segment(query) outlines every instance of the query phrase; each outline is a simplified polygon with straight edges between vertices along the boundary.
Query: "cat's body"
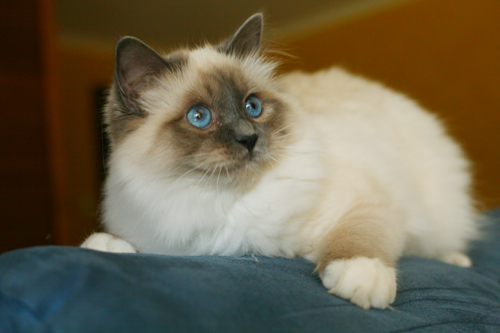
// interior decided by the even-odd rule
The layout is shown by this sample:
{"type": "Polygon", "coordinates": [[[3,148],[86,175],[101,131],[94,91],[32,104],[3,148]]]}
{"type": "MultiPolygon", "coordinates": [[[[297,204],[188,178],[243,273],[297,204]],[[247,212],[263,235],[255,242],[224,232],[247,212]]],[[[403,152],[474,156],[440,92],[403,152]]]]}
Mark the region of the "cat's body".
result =
{"type": "Polygon", "coordinates": [[[159,60],[152,51],[136,40],[126,39],[117,49],[117,79],[107,110],[107,120],[113,145],[103,207],[104,225],[110,234],[94,234],[82,246],[117,252],[140,252],[180,255],[255,253],[274,256],[304,257],[318,264],[318,270],[326,289],[361,306],[385,308],[394,300],[396,288],[395,262],[402,254],[415,254],[465,266],[471,263],[463,253],[469,240],[476,236],[475,214],[469,193],[470,181],[467,162],[457,145],[448,137],[437,120],[408,99],[380,85],[349,74],[337,68],[313,74],[293,73],[277,78],[273,77],[273,66],[258,54],[262,17],[255,14],[229,41],[217,47],[208,46],[191,52],[182,51],[159,60]],[[208,110],[210,118],[207,126],[201,127],[208,110]]]}

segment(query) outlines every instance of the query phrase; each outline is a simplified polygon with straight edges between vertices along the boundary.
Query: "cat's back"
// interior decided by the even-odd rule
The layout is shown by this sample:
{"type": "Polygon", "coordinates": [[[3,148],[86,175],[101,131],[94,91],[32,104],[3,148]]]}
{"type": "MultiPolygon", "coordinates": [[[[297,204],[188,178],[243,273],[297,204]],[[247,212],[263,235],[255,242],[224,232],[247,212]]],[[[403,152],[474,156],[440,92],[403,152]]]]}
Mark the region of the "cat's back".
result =
{"type": "Polygon", "coordinates": [[[406,112],[405,117],[412,116],[407,113],[425,113],[412,101],[404,95],[386,87],[382,84],[351,73],[339,67],[334,67],[319,71],[314,73],[292,72],[282,76],[280,82],[284,90],[298,99],[302,107],[310,114],[322,114],[326,113],[331,116],[345,113],[368,117],[373,116],[378,119],[398,109],[397,113],[406,112]]]}
{"type": "Polygon", "coordinates": [[[337,67],[313,73],[292,72],[281,77],[281,84],[286,93],[292,95],[302,112],[308,115],[327,139],[348,144],[350,149],[363,148],[370,149],[376,146],[392,147],[397,150],[402,149],[407,153],[414,149],[418,149],[429,146],[439,149],[440,142],[446,145],[442,149],[449,150],[454,145],[438,119],[405,95],[388,88],[381,84],[350,73],[337,67]]]}
{"type": "Polygon", "coordinates": [[[286,92],[291,94],[299,100],[302,106],[306,108],[309,112],[320,112],[328,110],[337,109],[350,103],[360,105],[360,103],[370,104],[377,103],[381,97],[380,93],[386,93],[383,86],[352,74],[338,67],[334,67],[313,73],[308,73],[297,71],[283,75],[280,79],[282,85],[286,92]]]}

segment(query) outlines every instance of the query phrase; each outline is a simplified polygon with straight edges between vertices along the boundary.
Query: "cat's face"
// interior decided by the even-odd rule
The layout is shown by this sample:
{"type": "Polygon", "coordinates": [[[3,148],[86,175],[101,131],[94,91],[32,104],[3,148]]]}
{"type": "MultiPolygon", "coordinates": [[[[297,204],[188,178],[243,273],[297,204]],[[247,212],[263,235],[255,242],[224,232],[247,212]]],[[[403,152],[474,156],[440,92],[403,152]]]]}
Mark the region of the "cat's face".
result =
{"type": "Polygon", "coordinates": [[[106,116],[115,155],[141,166],[176,177],[190,177],[211,184],[246,182],[260,173],[279,158],[289,139],[287,106],[277,90],[273,78],[274,66],[259,55],[259,46],[262,27],[262,16],[256,15],[248,20],[228,42],[215,47],[209,46],[191,51],[182,50],[162,58],[141,42],[131,38],[122,39],[117,48],[117,69],[116,82],[110,98],[106,116]]]}

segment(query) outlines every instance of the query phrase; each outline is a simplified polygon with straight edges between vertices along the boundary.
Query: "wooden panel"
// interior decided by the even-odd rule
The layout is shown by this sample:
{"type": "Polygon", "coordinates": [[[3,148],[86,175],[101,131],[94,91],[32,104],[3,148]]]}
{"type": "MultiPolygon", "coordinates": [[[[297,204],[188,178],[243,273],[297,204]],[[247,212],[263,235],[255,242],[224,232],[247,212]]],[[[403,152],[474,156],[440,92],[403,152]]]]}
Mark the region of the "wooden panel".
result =
{"type": "Polygon", "coordinates": [[[2,227],[0,231],[0,252],[20,247],[52,243],[52,204],[44,114],[45,108],[42,90],[42,74],[41,41],[38,28],[40,22],[38,0],[24,0],[4,3],[0,8],[0,41],[2,48],[0,55],[0,103],[2,107],[2,120],[0,124],[0,184],[0,210],[2,214],[2,227]]]}
{"type": "Polygon", "coordinates": [[[102,176],[101,136],[100,113],[97,106],[97,94],[99,89],[109,86],[113,75],[114,65],[113,53],[102,55],[80,49],[71,49],[62,47],[60,57],[61,107],[62,114],[61,119],[64,130],[64,147],[66,163],[65,170],[67,177],[64,189],[66,204],[67,221],[71,221],[65,227],[66,233],[65,244],[76,245],[80,243],[98,227],[99,221],[99,207],[102,176]]]}
{"type": "Polygon", "coordinates": [[[0,35],[0,45],[2,45],[0,68],[0,72],[4,74],[10,73],[16,75],[39,75],[41,70],[40,56],[40,44],[38,32],[38,25],[39,21],[38,12],[38,1],[34,0],[21,0],[19,1],[3,1],[0,7],[0,26],[2,29],[0,35]]]}
{"type": "Polygon", "coordinates": [[[67,171],[66,154],[63,148],[63,144],[65,140],[63,133],[62,115],[60,102],[59,62],[60,64],[58,41],[56,28],[54,4],[52,0],[38,0],[40,10],[39,15],[41,47],[42,73],[42,92],[44,96],[46,136],[48,144],[48,162],[50,170],[51,191],[53,200],[53,218],[52,223],[54,234],[54,239],[57,244],[68,244],[67,225],[71,224],[69,217],[65,189],[67,181],[67,171]]]}
{"type": "Polygon", "coordinates": [[[365,15],[343,23],[330,26],[310,34],[290,39],[286,42],[301,61],[286,65],[285,69],[301,68],[307,70],[315,70],[335,64],[339,64],[354,72],[373,78],[407,94],[440,115],[450,127],[452,134],[458,138],[475,164],[477,191],[483,209],[500,205],[500,28],[500,2],[493,0],[426,0],[413,2],[387,10],[365,15]]]}

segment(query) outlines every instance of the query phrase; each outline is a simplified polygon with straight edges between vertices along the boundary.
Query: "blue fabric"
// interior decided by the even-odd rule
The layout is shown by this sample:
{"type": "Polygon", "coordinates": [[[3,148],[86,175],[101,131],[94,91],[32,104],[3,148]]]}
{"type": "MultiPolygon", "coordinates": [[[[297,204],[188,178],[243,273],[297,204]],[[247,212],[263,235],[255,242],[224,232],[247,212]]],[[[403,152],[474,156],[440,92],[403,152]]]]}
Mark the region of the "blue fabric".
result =
{"type": "MultiPolygon", "coordinates": [[[[217,257],[213,256],[179,257],[139,254],[111,254],[69,247],[39,247],[13,251],[0,256],[0,332],[253,332],[500,332],[500,222],[496,221],[487,230],[488,239],[476,244],[470,254],[474,262],[473,269],[459,268],[435,261],[416,258],[403,258],[399,263],[398,294],[392,310],[363,310],[326,292],[317,276],[312,273],[314,265],[304,260],[261,257],[217,257]]],[[[500,210],[491,215],[500,219],[500,210]]]]}

